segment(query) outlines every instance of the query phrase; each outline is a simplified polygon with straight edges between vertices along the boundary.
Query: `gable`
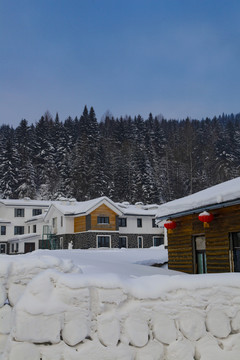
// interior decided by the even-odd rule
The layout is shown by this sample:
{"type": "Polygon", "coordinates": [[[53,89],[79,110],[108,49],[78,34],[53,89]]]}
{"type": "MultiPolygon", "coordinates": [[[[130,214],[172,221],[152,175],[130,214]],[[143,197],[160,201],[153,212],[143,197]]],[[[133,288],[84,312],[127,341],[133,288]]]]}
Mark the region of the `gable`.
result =
{"type": "Polygon", "coordinates": [[[91,230],[112,231],[116,231],[118,228],[118,214],[105,204],[102,204],[99,206],[87,215],[83,216],[75,217],[74,220],[74,232],[81,232],[91,230]],[[102,218],[106,219],[106,223],[102,223],[100,220],[104,219],[102,218]]]}

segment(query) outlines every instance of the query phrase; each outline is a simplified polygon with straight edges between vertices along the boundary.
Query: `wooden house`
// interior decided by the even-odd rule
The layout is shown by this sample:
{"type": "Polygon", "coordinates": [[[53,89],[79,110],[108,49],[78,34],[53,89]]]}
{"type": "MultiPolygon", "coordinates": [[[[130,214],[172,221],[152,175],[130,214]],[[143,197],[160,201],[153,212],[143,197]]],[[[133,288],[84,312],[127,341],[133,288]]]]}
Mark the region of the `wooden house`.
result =
{"type": "Polygon", "coordinates": [[[142,205],[144,204],[131,205],[127,203],[115,203],[106,197],[101,197],[92,200],[80,202],[63,199],[60,201],[52,203],[45,217],[45,228],[47,231],[43,233],[43,238],[40,244],[40,248],[47,247],[55,238],[60,245],[60,248],[68,248],[69,243],[74,249],[103,248],[115,248],[122,247],[131,248],[157,246],[163,241],[162,230],[155,225],[155,217],[158,205],[142,205]]]}
{"type": "Polygon", "coordinates": [[[169,269],[181,271],[189,273],[205,273],[236,272],[240,272],[240,177],[232,180],[222,183],[186,197],[169,202],[160,206],[156,216],[156,223],[166,224],[164,226],[170,228],[167,232],[167,238],[165,241],[168,247],[169,261],[169,269]],[[207,218],[203,217],[207,214],[207,218]]]}

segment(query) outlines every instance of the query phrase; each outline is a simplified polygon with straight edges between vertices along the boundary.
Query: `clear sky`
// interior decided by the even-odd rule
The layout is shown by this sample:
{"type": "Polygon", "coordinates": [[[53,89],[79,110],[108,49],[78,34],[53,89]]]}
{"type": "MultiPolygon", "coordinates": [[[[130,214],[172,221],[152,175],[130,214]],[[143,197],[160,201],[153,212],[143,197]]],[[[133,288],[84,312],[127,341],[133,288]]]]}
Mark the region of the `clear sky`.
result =
{"type": "Polygon", "coordinates": [[[108,110],[115,116],[135,115],[139,114],[146,118],[151,111],[155,115],[162,114],[166,119],[173,118],[180,119],[188,116],[199,119],[225,113],[240,113],[240,0],[0,0],[0,125],[4,123],[16,126],[24,118],[34,123],[48,110],[53,116],[58,112],[61,121],[70,116],[80,116],[85,105],[94,107],[98,120],[108,110]]]}

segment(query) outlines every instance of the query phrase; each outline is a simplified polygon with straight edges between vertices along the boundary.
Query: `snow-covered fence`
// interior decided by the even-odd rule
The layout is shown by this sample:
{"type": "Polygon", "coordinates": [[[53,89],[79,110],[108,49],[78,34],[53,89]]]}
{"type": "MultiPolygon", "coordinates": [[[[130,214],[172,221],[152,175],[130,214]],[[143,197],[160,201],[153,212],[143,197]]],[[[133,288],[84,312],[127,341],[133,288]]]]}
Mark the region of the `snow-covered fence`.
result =
{"type": "Polygon", "coordinates": [[[236,274],[195,276],[188,275],[166,276],[159,275],[132,279],[121,279],[114,275],[101,275],[89,276],[81,274],[71,263],[48,256],[37,259],[31,258],[27,259],[3,257],[0,264],[0,360],[73,360],[77,359],[98,360],[201,360],[240,360],[240,276],[236,274]]]}

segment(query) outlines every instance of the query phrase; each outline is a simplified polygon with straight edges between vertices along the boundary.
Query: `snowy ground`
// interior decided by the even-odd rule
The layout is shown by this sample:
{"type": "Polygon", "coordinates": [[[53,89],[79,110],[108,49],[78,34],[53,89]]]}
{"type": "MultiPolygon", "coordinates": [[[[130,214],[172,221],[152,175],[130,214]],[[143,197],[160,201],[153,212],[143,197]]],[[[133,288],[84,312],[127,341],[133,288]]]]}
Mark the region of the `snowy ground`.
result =
{"type": "Polygon", "coordinates": [[[80,267],[81,271],[85,274],[104,273],[112,273],[117,274],[122,277],[134,277],[156,275],[173,275],[178,273],[167,269],[168,253],[163,246],[140,249],[103,249],[81,250],[60,250],[52,251],[40,250],[28,255],[31,256],[52,255],[60,259],[70,259],[75,265],[80,267]],[[164,264],[162,267],[153,267],[149,265],[164,264]]]}

